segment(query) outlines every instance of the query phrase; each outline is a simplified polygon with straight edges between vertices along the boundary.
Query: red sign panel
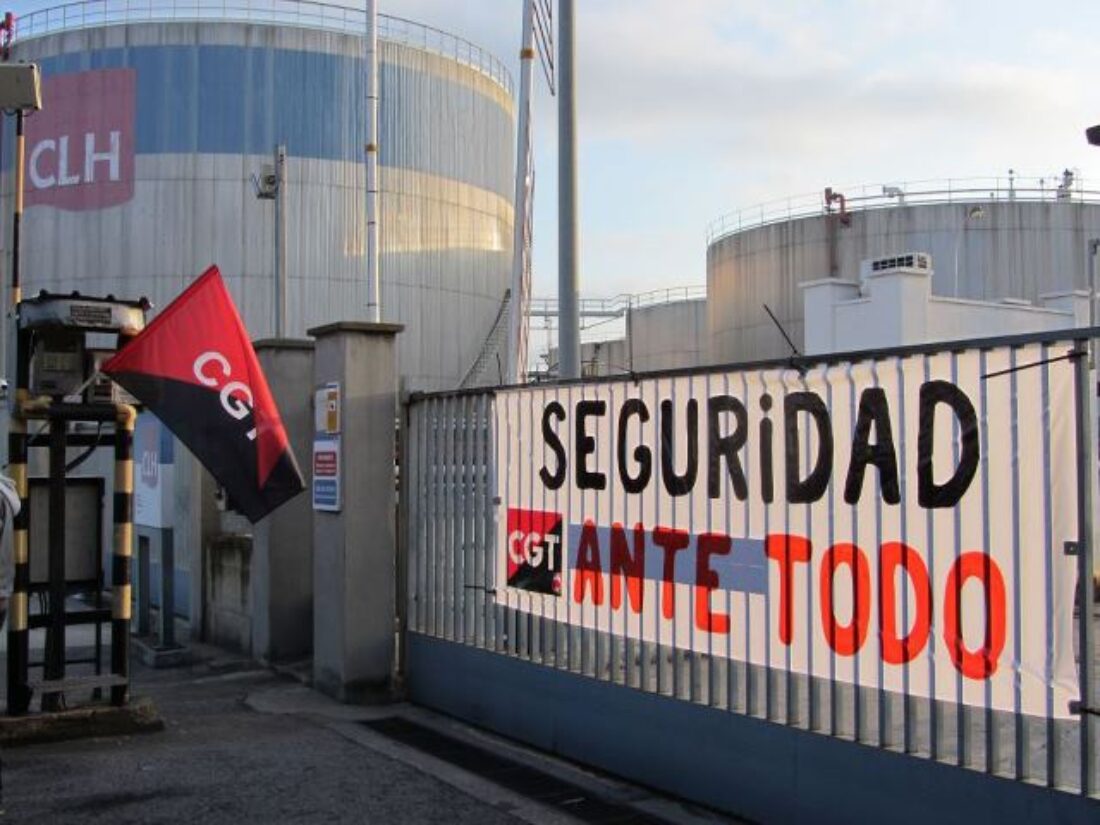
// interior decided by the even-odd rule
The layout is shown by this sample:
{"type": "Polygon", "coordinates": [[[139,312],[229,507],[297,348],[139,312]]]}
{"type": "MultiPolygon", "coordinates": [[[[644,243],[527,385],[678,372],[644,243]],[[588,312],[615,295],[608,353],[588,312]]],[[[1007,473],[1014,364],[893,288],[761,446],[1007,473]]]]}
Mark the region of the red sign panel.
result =
{"type": "Polygon", "coordinates": [[[134,124],[136,73],[132,68],[85,71],[44,78],[42,91],[43,109],[26,119],[27,148],[25,202],[27,206],[48,205],[70,211],[93,210],[117,205],[132,200],[134,192],[134,124]]]}
{"type": "Polygon", "coordinates": [[[562,518],[561,513],[510,508],[507,512],[507,529],[508,555],[507,576],[508,586],[546,594],[560,595],[562,583],[561,575],[562,539],[562,518]]]}
{"type": "Polygon", "coordinates": [[[338,469],[338,461],[336,451],[327,451],[325,452],[316,452],[314,456],[314,476],[336,476],[338,469]]]}

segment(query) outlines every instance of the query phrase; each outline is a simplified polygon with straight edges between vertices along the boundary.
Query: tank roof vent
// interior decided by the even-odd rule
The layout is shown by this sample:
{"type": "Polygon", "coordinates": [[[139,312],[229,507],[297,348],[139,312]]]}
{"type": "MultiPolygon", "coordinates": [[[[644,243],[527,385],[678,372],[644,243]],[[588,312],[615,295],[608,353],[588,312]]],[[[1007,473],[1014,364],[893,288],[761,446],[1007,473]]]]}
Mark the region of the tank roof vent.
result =
{"type": "Polygon", "coordinates": [[[864,262],[870,274],[903,270],[913,270],[923,273],[931,271],[931,256],[927,253],[912,252],[872,259],[864,262]]]}
{"type": "Polygon", "coordinates": [[[866,294],[866,280],[873,275],[889,273],[906,273],[928,275],[932,275],[932,259],[930,253],[920,252],[908,252],[876,258],[863,260],[860,265],[860,280],[861,292],[866,294]]]}

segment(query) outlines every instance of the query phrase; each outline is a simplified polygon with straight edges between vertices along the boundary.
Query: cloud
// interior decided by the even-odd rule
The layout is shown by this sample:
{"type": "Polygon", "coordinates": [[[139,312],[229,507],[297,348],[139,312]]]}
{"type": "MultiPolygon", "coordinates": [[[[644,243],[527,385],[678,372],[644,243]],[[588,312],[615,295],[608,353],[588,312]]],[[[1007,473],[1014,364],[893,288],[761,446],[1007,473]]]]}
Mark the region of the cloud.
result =
{"type": "MultiPolygon", "coordinates": [[[[980,1],[963,4],[934,0],[906,4],[890,0],[677,0],[577,0],[578,120],[581,150],[584,271],[600,273],[591,291],[641,278],[640,288],[664,279],[699,281],[703,266],[703,234],[708,221],[731,208],[838,185],[1005,173],[1009,167],[1037,176],[1070,167],[1096,170],[1100,156],[1082,142],[1082,127],[1100,120],[1100,66],[1091,39],[1100,26],[1100,4],[1045,0],[1040,14],[1032,4],[980,1]]],[[[482,44],[514,66],[519,34],[519,4],[508,0],[383,0],[384,11],[425,20],[482,44]]],[[[555,161],[556,145],[554,101],[540,91],[535,109],[539,175],[536,239],[539,286],[552,289],[554,277],[555,161]]]]}

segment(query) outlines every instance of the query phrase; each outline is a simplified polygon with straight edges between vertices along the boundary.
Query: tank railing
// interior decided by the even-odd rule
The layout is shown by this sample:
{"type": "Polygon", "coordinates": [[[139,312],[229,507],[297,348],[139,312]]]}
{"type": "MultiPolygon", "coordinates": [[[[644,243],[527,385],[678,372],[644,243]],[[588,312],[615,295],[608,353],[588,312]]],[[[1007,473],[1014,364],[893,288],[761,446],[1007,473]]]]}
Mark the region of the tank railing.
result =
{"type": "MultiPolygon", "coordinates": [[[[150,22],[182,22],[225,21],[259,23],[318,29],[356,35],[364,35],[366,21],[364,7],[311,0],[78,0],[74,2],[29,11],[16,18],[16,42],[65,31],[120,24],[150,22]]],[[[379,14],[379,36],[384,39],[436,53],[481,72],[513,94],[514,88],[510,72],[500,60],[475,44],[439,29],[399,17],[379,14]]]]}
{"type": "MultiPolygon", "coordinates": [[[[963,204],[1022,201],[1036,202],[1100,203],[1100,191],[1089,188],[1081,178],[1075,175],[1067,180],[1063,175],[1052,175],[1048,177],[1022,176],[950,179],[832,187],[845,196],[847,209],[851,212],[910,205],[963,204]]],[[[725,214],[707,226],[707,245],[725,236],[745,230],[790,220],[829,213],[821,191],[768,202],[725,214]]]]}
{"type": "MultiPolygon", "coordinates": [[[[680,301],[706,299],[706,285],[691,285],[656,289],[640,293],[623,293],[607,298],[581,298],[578,303],[581,316],[590,317],[616,318],[624,316],[628,310],[680,301]]],[[[528,313],[530,317],[556,317],[558,313],[558,298],[532,298],[528,305],[528,313]]]]}

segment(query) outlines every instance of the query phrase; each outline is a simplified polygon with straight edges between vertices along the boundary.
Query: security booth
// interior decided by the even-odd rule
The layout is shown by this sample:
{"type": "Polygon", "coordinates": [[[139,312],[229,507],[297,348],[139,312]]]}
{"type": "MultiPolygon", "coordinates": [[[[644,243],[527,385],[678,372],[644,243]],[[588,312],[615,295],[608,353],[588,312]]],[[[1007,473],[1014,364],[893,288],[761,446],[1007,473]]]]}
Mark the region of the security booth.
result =
{"type": "Polygon", "coordinates": [[[8,469],[22,506],[13,523],[14,586],[10,602],[8,629],[8,714],[25,714],[35,693],[40,694],[43,711],[63,709],[66,694],[89,691],[97,697],[108,687],[112,704],[123,705],[128,699],[131,598],[132,506],[133,476],[132,447],[136,410],[133,400],[98,370],[104,361],[144,327],[148,301],[45,293],[17,304],[15,391],[11,406],[8,469]],[[113,552],[109,571],[110,607],[101,602],[104,582],[101,542],[105,478],[73,478],[71,474],[98,450],[113,446],[113,552]],[[66,657],[66,629],[81,625],[95,626],[94,656],[80,660],[66,657]],[[46,451],[48,471],[40,480],[28,477],[28,459],[31,449],[46,451]],[[45,628],[45,654],[42,661],[30,661],[29,631],[45,628]],[[102,673],[101,626],[110,622],[110,672],[102,673]],[[91,594],[90,606],[70,610],[66,598],[81,592],[91,594]],[[67,676],[68,665],[94,664],[92,675],[67,676]]]}

